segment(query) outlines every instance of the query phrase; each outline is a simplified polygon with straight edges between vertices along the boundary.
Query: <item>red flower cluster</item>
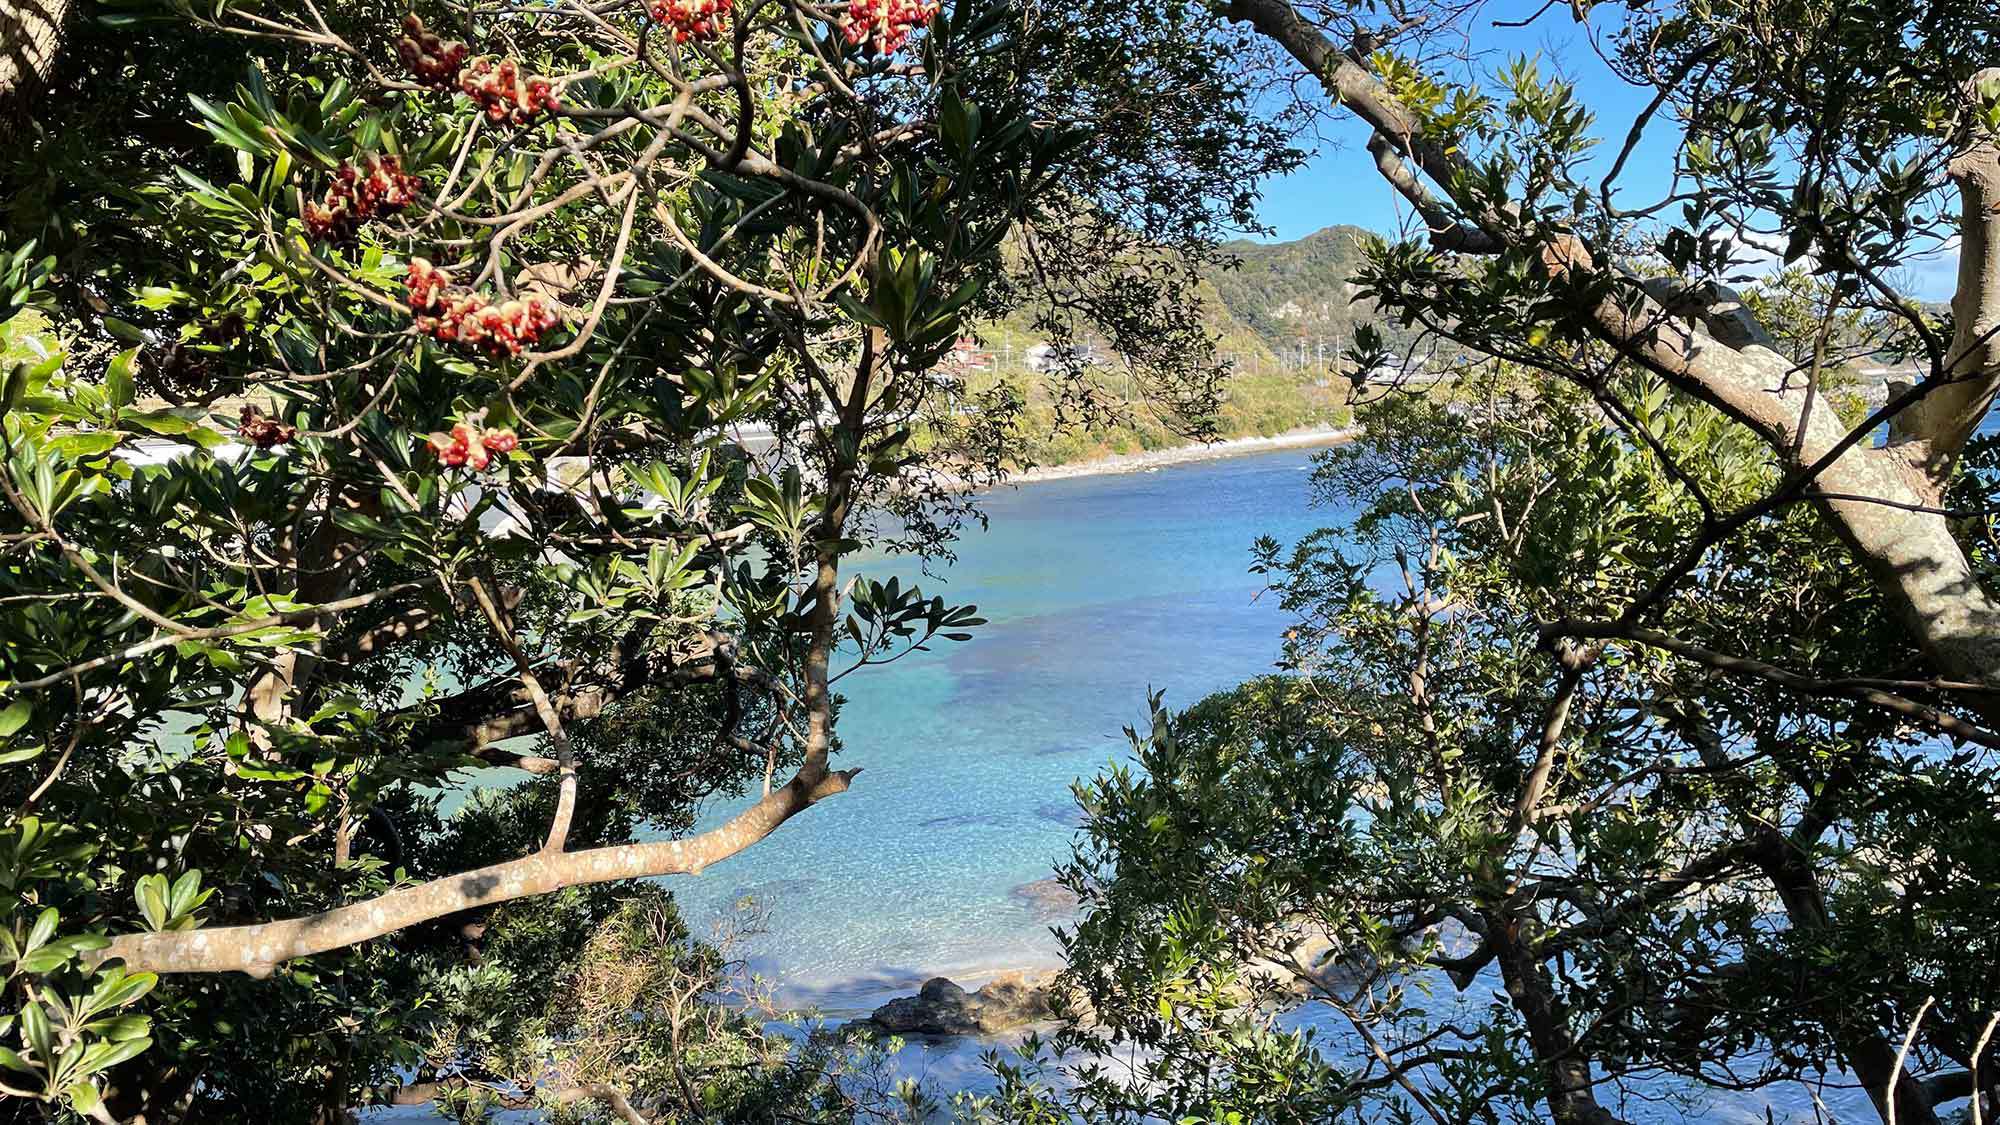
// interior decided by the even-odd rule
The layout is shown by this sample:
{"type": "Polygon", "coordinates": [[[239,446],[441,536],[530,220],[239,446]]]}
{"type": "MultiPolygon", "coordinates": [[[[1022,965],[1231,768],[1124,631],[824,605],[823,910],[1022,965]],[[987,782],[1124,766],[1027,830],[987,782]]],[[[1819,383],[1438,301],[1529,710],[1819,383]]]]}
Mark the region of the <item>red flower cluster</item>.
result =
{"type": "Polygon", "coordinates": [[[720,36],[726,16],[731,8],[731,0],[652,0],[650,11],[654,20],[673,29],[675,42],[712,41],[720,36]]]}
{"type": "Polygon", "coordinates": [[[476,471],[496,470],[499,466],[494,456],[505,456],[517,448],[518,439],[513,430],[506,428],[481,429],[470,423],[460,422],[455,424],[449,434],[434,433],[428,436],[428,444],[441,463],[447,466],[468,465],[476,471]]]}
{"type": "Polygon", "coordinates": [[[241,437],[261,450],[267,450],[290,441],[296,436],[296,428],[282,422],[276,418],[263,416],[254,405],[246,403],[240,410],[238,430],[241,437]]]}
{"type": "Polygon", "coordinates": [[[350,163],[343,163],[322,199],[305,205],[302,217],[310,237],[316,241],[352,242],[363,224],[374,218],[396,213],[412,203],[422,185],[420,178],[403,170],[398,156],[389,155],[366,160],[365,170],[350,163]]]}
{"type": "Polygon", "coordinates": [[[442,91],[450,91],[456,84],[469,52],[465,42],[454,40],[447,41],[428,31],[420,18],[413,13],[405,16],[402,24],[405,34],[397,44],[398,54],[406,67],[420,83],[442,91]]]}
{"type": "Polygon", "coordinates": [[[901,48],[915,28],[926,25],[939,9],[936,0],[850,0],[847,13],[841,21],[841,29],[849,45],[860,46],[867,42],[879,54],[891,54],[901,48]]]}
{"type": "Polygon", "coordinates": [[[494,355],[518,355],[524,347],[536,343],[544,333],[561,322],[551,303],[538,295],[495,304],[483,295],[456,287],[450,274],[419,257],[410,261],[406,284],[417,330],[440,341],[467,345],[494,355]]]}
{"type": "Polygon", "coordinates": [[[538,112],[556,110],[559,106],[554,86],[548,79],[536,77],[523,79],[518,63],[509,57],[496,62],[486,56],[472,62],[460,79],[460,89],[484,107],[490,120],[518,125],[528,124],[538,112]]]}

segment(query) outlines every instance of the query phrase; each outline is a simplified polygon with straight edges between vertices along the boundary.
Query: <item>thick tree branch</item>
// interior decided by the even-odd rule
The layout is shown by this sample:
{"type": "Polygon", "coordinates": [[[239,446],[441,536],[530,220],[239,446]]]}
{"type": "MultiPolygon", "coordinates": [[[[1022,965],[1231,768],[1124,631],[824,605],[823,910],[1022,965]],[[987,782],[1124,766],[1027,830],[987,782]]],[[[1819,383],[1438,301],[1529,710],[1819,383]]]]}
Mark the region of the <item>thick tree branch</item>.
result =
{"type": "MultiPolygon", "coordinates": [[[[1578,320],[1633,362],[1754,431],[1790,469],[1812,466],[1813,485],[1826,494],[1877,498],[1885,503],[1828,498],[1816,500],[1917,640],[1942,670],[1961,679],[2000,682],[2000,602],[1984,589],[1947,519],[1918,509],[1937,506],[1943,481],[1928,443],[1903,443],[1879,450],[1853,439],[1831,411],[1805,409],[1812,389],[1791,376],[1799,366],[1758,342],[1735,347],[1707,332],[1678,327],[1671,313],[1616,271],[1606,269],[1574,235],[1533,228],[1500,210],[1474,201],[1464,208],[1467,218],[1511,247],[1539,255],[1555,283],[1575,286],[1578,320]]],[[[1445,189],[1477,179],[1438,140],[1424,135],[1420,120],[1384,84],[1342,51],[1284,0],[1228,0],[1224,14],[1249,23],[1295,57],[1339,104],[1353,112],[1433,183],[1445,189]]],[[[1993,264],[1992,229],[1985,225],[1967,235],[1987,240],[1972,254],[1959,304],[1973,312],[1968,325],[2000,313],[2000,268],[1993,264]]],[[[1976,145],[1955,165],[1962,188],[1986,167],[1976,145]]],[[[1918,401],[1951,387],[1983,380],[1958,380],[1948,370],[1921,385],[1918,401]]],[[[1980,408],[1992,397],[1990,385],[1977,393],[1980,408]]]]}
{"type": "Polygon", "coordinates": [[[345,948],[430,920],[578,885],[678,874],[694,874],[765,839],[783,823],[823,799],[845,791],[855,771],[828,771],[822,759],[810,759],[789,782],[719,827],[684,839],[619,845],[573,852],[547,851],[428,882],[302,918],[258,924],[120,936],[96,955],[99,961],[122,960],[130,970],[165,973],[242,972],[262,977],[287,960],[345,948]]]}
{"type": "MultiPolygon", "coordinates": [[[[1947,476],[1961,450],[1986,414],[2000,385],[2000,143],[1975,121],[1963,149],[1949,162],[1948,173],[1959,190],[1961,210],[1957,287],[1952,301],[1954,334],[1945,372],[1950,382],[1911,407],[1895,421],[1895,438],[1921,443],[1923,460],[1935,480],[1947,476]]],[[[1967,85],[1967,101],[1977,106],[1977,86],[1983,81],[2000,81],[2000,67],[1983,69],[1967,85]]]]}

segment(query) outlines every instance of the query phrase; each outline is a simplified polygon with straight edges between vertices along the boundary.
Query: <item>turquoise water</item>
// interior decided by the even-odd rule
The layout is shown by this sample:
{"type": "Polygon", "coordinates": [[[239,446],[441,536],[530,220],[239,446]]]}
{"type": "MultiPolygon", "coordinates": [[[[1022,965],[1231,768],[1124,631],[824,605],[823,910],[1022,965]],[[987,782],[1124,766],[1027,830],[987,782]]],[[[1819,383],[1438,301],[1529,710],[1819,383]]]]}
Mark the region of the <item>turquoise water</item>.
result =
{"type": "MultiPolygon", "coordinates": [[[[697,929],[729,917],[746,895],[759,902],[765,928],[747,944],[752,961],[788,1004],[817,1006],[832,1022],[858,1015],[938,974],[972,982],[995,970],[1057,964],[1049,919],[1013,893],[1066,854],[1075,821],[1070,784],[1129,753],[1121,728],[1144,717],[1148,689],[1161,689],[1176,708],[1271,669],[1286,621],[1248,570],[1252,540],[1266,533],[1288,543],[1315,528],[1343,523],[1348,513],[1308,506],[1312,451],[1298,450],[1172,467],[1152,472],[1033,483],[985,497],[990,530],[969,532],[941,585],[911,563],[874,563],[871,576],[901,575],[958,602],[976,602],[990,622],[965,643],[947,645],[842,679],[844,765],[865,767],[851,791],[808,811],[750,850],[695,877],[671,882],[697,929]]],[[[1873,1120],[1865,1098],[1836,1074],[1818,1091],[1791,1085],[1731,1095],[1656,1079],[1633,1082],[1616,1110],[1633,1121],[1727,1123],[1873,1120]]],[[[942,1091],[990,1086],[978,1057],[992,1042],[952,1040],[910,1044],[896,1062],[900,1071],[942,1091]]],[[[1430,1003],[1476,1023],[1498,980],[1459,993],[1442,988],[1430,1003]]],[[[1317,1026],[1335,1054],[1347,1046],[1344,1031],[1308,1009],[1298,1017],[1317,1026]]],[[[704,820],[714,824],[735,810],[717,806],[704,820]]]]}
{"type": "MultiPolygon", "coordinates": [[[[673,886],[698,931],[748,894],[767,912],[766,931],[751,944],[756,968],[772,977],[786,998],[837,1012],[866,1008],[928,977],[1055,963],[1048,919],[1012,893],[1065,855],[1075,819],[1070,783],[1129,752],[1121,728],[1144,717],[1148,689],[1165,689],[1168,705],[1182,706],[1272,668],[1284,623],[1249,567],[1251,542],[1264,533],[1288,541],[1341,515],[1307,507],[1310,450],[1293,450],[1124,474],[1041,482],[995,491],[982,501],[991,528],[969,531],[941,582],[903,559],[869,567],[873,577],[895,572],[957,602],[975,602],[989,622],[973,638],[858,671],[836,685],[848,700],[840,722],[844,766],[865,768],[849,792],[808,811],[747,852],[673,886]]],[[[734,809],[708,809],[711,823],[734,809]]]]}

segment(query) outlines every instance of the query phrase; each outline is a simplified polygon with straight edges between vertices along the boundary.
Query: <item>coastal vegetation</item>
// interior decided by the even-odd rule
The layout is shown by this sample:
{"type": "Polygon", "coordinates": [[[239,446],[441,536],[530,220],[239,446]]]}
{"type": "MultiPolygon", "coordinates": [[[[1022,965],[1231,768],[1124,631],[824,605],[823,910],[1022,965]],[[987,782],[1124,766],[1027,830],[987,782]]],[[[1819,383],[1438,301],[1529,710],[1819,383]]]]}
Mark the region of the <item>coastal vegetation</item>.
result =
{"type": "Polygon", "coordinates": [[[1124,68],[1134,12],[1103,6],[1024,30],[1005,5],[624,4],[486,8],[138,3],[71,10],[57,54],[8,91],[11,129],[29,140],[5,166],[3,322],[30,316],[6,373],[0,704],[6,981],[0,1087],[8,1117],[139,1121],[338,1121],[369,1102],[431,1102],[468,1117],[500,1104],[620,1117],[757,1105],[795,1117],[837,1116],[850,1099],[825,1066],[718,1006],[716,962],[636,880],[703,870],[846,791],[863,762],[837,762],[835,681],[864,666],[966,638],[978,612],[894,581],[855,580],[843,563],[864,548],[939,553],[969,511],[962,483],[988,480],[1018,452],[1014,405],[935,375],[954,339],[1042,291],[1001,253],[1013,231],[1042,226],[1049,335],[1088,330],[1118,347],[1136,387],[1202,415],[1220,378],[1197,313],[1180,294],[1221,223],[1249,220],[1241,172],[1290,159],[1265,126],[1208,112],[1242,100],[1209,45],[1155,22],[1156,70],[1124,68]],[[1205,108],[1096,144],[1072,123],[1193,101],[1205,108]],[[735,798],[742,810],[719,826],[690,832],[704,801],[735,798]],[[779,453],[756,455],[729,435],[760,427],[779,453]],[[1118,211],[1122,199],[1153,199],[1144,222],[1118,211]]]}
{"type": "Polygon", "coordinates": [[[1455,4],[736,0],[474,3],[43,0],[6,18],[0,218],[0,885],[0,1120],[338,1123],[396,1104],[478,1121],[506,1108],[557,1121],[1010,1122],[1637,1121],[1673,1097],[1852,1082],[1888,1125],[1999,1112],[2000,607],[1994,585],[2000,446],[1981,432],[2000,382],[2000,14],[1981,0],[1707,0],[1495,12],[1455,4]],[[896,1042],[779,1013],[743,967],[756,927],[700,935],[680,916],[674,880],[783,841],[793,820],[866,784],[867,749],[841,738],[847,679],[975,639],[981,610],[856,566],[860,556],[946,563],[985,486],[1036,462],[1344,421],[1360,397],[1359,439],[1320,458],[1313,488],[1352,520],[1248,556],[1289,619],[1278,670],[1176,712],[1154,695],[1124,762],[1080,783],[1062,976],[1036,993],[925,988],[963,1026],[1046,1007],[1060,1019],[990,1061],[990,1090],[942,1097],[896,1073],[896,1042]],[[1249,244],[1260,182],[1300,166],[1300,138],[1344,127],[1366,139],[1331,158],[1401,200],[1404,230],[1249,244]],[[1591,88],[1507,46],[1518,28],[1569,39],[1604,70],[1591,88]],[[1919,298],[1905,268],[1955,254],[1949,304],[1919,298]],[[1898,371],[1878,400],[1857,392],[1868,367],[1898,371]]]}
{"type": "Polygon", "coordinates": [[[2000,375],[2000,82],[1993,11],[1945,4],[1633,6],[1596,43],[1610,72],[1649,97],[1607,164],[1592,157],[1602,127],[1581,86],[1523,56],[1466,79],[1448,14],[1307,9],[1277,0],[1226,5],[1368,132],[1373,166],[1419,221],[1372,252],[1354,282],[1386,314],[1479,356],[1453,373],[1458,395],[1388,400],[1363,413],[1361,441],[1323,457],[1317,484],[1360,516],[1291,546],[1260,544],[1257,563],[1293,615],[1284,676],[1256,681],[1134,731],[1132,760],[1079,789],[1087,823],[1064,878],[1085,912],[1064,938],[1070,976],[1095,1016],[999,1068],[1001,1119],[1627,1121],[1647,1113],[1648,1090],[1745,1091],[1780,1083],[1855,1082],[1885,1123],[1991,1112],[2000,999],[1982,894],[1993,878],[1994,776],[1991,439],[1978,437],[2000,375]],[[1946,247],[1958,255],[1950,308],[1920,302],[1898,269],[1946,247]],[[1825,376],[1855,361],[1906,365],[1875,408],[1825,376]],[[1651,129],[1665,134],[1673,183],[1618,183],[1651,129]],[[1803,270],[1758,270],[1763,254],[1803,270]]]}

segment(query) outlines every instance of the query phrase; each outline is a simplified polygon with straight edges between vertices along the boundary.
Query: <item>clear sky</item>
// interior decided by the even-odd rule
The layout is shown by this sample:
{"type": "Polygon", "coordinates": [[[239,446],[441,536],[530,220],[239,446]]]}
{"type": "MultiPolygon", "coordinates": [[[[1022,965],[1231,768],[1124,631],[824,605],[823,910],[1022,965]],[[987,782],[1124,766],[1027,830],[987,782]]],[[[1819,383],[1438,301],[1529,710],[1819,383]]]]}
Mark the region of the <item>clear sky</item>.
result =
{"type": "MultiPolygon", "coordinates": [[[[1304,166],[1289,175],[1266,180],[1258,216],[1275,231],[1269,239],[1294,240],[1334,224],[1351,224],[1382,232],[1398,230],[1409,209],[1377,173],[1365,148],[1367,132],[1345,114],[1333,114],[1318,124],[1318,135],[1303,136],[1296,143],[1313,154],[1304,166]]],[[[1556,73],[1576,82],[1581,100],[1598,114],[1593,133],[1600,141],[1593,158],[1597,177],[1606,172],[1632,122],[1644,108],[1650,95],[1617,79],[1583,41],[1564,7],[1555,5],[1531,28],[1494,28],[1494,21],[1520,18],[1532,10],[1510,0],[1488,6],[1472,31],[1482,48],[1491,48],[1482,63],[1489,73],[1517,56],[1534,57],[1545,74],[1556,73]]],[[[1629,160],[1619,179],[1619,199],[1633,204],[1650,203],[1666,193],[1672,172],[1674,123],[1661,116],[1629,160]]],[[[1950,296],[1956,269],[1955,254],[1905,265],[1903,283],[1921,300],[1942,300],[1950,296]]],[[[1603,19],[1592,19],[1595,27],[1612,26],[1603,19]]]]}

